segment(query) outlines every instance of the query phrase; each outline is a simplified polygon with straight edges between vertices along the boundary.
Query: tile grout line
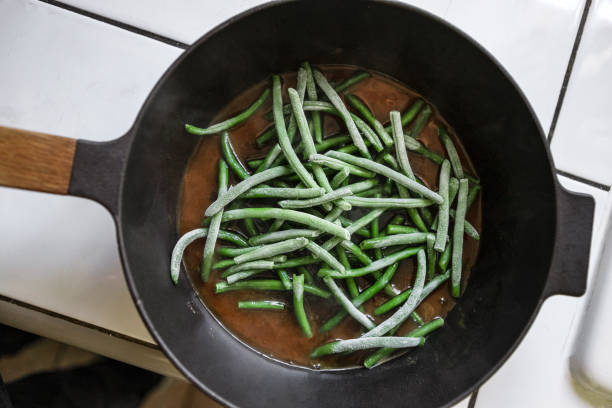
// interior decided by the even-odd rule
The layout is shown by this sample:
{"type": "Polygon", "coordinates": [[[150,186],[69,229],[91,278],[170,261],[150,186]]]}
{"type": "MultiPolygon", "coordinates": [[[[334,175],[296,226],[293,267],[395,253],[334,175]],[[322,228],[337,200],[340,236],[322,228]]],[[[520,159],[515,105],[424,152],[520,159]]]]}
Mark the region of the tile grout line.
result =
{"type": "MultiPolygon", "coordinates": [[[[557,103],[547,138],[547,141],[550,146],[554,134],[567,89],[568,84],[573,70],[573,68],[588,16],[592,0],[586,0],[572,50],[562,84],[557,103]]],[[[557,169],[556,170],[557,174],[592,187],[606,191],[610,191],[610,186],[603,184],[557,169]]]]}
{"type": "Polygon", "coordinates": [[[564,171],[558,169],[556,170],[557,174],[562,176],[573,180],[590,186],[604,191],[610,191],[611,187],[610,186],[586,179],[564,171]]]}
{"type": "Polygon", "coordinates": [[[97,331],[110,336],[133,343],[135,343],[159,351],[160,349],[158,345],[147,341],[136,338],[111,330],[74,318],[46,309],[15,299],[0,294],[0,302],[4,302],[47,315],[51,317],[61,319],[73,324],[97,331]]]}
{"type": "Polygon", "coordinates": [[[574,42],[562,84],[557,103],[547,138],[548,143],[551,143],[560,113],[566,92],[570,77],[571,76],[574,64],[579,47],[591,4],[591,0],[586,0],[576,36],[574,42]]]}
{"type": "Polygon", "coordinates": [[[38,0],[41,2],[78,14],[119,28],[133,33],[153,39],[178,48],[185,49],[190,48],[190,45],[172,39],[122,22],[73,6],[72,5],[64,4],[57,0],[38,0]]]}

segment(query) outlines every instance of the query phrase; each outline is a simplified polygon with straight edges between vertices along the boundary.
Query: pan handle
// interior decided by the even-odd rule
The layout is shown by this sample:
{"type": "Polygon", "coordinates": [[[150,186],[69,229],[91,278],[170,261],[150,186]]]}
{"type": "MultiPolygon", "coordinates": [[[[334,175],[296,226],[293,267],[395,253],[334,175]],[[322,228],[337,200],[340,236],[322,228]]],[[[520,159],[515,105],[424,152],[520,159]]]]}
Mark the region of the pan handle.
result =
{"type": "Polygon", "coordinates": [[[558,184],[557,195],[557,228],[554,252],[549,277],[543,295],[543,299],[557,294],[573,296],[582,296],[586,290],[594,212],[595,203],[592,196],[584,194],[569,192],[558,184]]]}
{"type": "Polygon", "coordinates": [[[130,139],[129,133],[118,139],[103,143],[78,140],[36,132],[4,127],[0,127],[0,185],[37,191],[78,196],[92,199],[102,204],[115,216],[118,212],[118,203],[119,187],[130,139]]]}

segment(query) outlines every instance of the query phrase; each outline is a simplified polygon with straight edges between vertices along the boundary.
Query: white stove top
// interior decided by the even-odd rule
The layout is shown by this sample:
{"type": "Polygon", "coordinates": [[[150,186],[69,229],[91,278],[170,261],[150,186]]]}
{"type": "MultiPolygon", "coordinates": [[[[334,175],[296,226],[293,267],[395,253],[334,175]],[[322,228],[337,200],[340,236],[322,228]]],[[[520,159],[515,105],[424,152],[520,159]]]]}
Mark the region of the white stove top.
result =
{"type": "MultiPolygon", "coordinates": [[[[569,407],[612,406],[585,390],[573,377],[612,390],[612,356],[601,340],[612,334],[604,320],[611,292],[612,248],[608,248],[595,285],[595,277],[612,205],[609,187],[612,182],[612,101],[612,79],[608,78],[612,68],[612,1],[524,0],[497,2],[482,0],[409,1],[457,25],[495,55],[522,87],[546,132],[553,128],[551,146],[562,184],[569,189],[593,195],[597,201],[588,292],[598,288],[600,294],[579,298],[556,296],[546,301],[526,338],[505,365],[482,387],[474,399],[476,407],[569,407]],[[575,356],[574,377],[570,372],[569,355],[575,356]],[[581,40],[573,57],[578,32],[581,40]],[[588,319],[605,322],[586,325],[588,319]]],[[[0,0],[0,124],[89,140],[111,140],[123,134],[131,126],[140,106],[159,77],[185,47],[224,19],[262,2],[254,0],[237,0],[220,2],[144,0],[123,1],[67,0],[63,1],[0,0]]],[[[155,345],[139,317],[126,287],[117,252],[114,225],[106,210],[96,203],[82,199],[0,188],[0,279],[0,321],[164,373],[178,375],[155,345]]]]}

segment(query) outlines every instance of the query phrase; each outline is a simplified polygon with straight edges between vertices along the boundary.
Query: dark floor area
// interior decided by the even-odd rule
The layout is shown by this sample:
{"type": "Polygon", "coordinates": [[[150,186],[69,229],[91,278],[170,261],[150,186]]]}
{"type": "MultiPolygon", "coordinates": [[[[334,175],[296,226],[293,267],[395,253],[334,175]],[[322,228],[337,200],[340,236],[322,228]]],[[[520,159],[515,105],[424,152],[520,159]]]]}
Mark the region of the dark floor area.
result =
{"type": "Polygon", "coordinates": [[[221,407],[217,403],[185,381],[169,378],[61,343],[33,335],[4,325],[0,325],[0,371],[3,381],[0,385],[0,408],[81,408],[133,408],[197,408],[221,407]]]}

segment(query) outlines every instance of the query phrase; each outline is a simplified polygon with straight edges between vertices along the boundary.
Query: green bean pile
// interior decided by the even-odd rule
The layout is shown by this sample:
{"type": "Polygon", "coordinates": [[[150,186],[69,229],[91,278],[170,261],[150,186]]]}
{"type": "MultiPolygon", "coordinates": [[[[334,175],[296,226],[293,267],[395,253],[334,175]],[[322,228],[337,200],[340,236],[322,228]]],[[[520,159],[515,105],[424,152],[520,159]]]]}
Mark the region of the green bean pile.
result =
{"type": "Polygon", "coordinates": [[[360,338],[331,341],[312,350],[311,358],[366,349],[379,349],[365,359],[364,366],[371,368],[395,350],[424,345],[425,336],[443,325],[442,317],[425,323],[415,310],[433,291],[449,279],[453,297],[461,296],[462,256],[465,235],[479,240],[479,233],[464,217],[480,191],[479,180],[464,171],[455,146],[444,128],[438,127],[438,134],[448,157],[443,157],[424,146],[417,138],[433,112],[422,100],[417,100],[406,112],[390,111],[387,127],[378,121],[362,100],[347,92],[352,85],[370,76],[366,71],[337,84],[330,83],[323,74],[304,63],[298,70],[296,88],[288,88],[288,100],[283,101],[281,77],[273,74],[270,86],[244,112],[205,129],[186,123],[185,130],[194,136],[221,133],[221,158],[218,165],[218,197],[206,210],[202,227],[188,232],[179,239],[172,253],[170,272],[173,282],[177,283],[184,250],[195,239],[206,238],[201,265],[201,280],[207,283],[213,270],[218,270],[222,279],[215,287],[217,294],[235,290],[290,291],[293,295],[293,305],[276,300],[246,300],[238,302],[237,308],[280,311],[291,309],[304,336],[311,337],[313,333],[303,296],[334,297],[339,307],[338,312],[318,329],[322,332],[328,332],[349,316],[365,328],[360,338]],[[255,141],[262,149],[270,145],[264,158],[248,162],[248,171],[232,149],[228,130],[246,120],[272,95],[272,124],[255,141]],[[439,165],[439,190],[431,191],[413,172],[407,151],[421,155],[439,165]],[[399,293],[390,283],[401,261],[416,257],[416,273],[411,288],[399,293]],[[395,310],[390,317],[377,325],[361,306],[382,290],[390,299],[373,311],[376,316],[395,310]],[[348,133],[323,137],[323,114],[339,117],[348,133]],[[395,332],[410,317],[419,327],[404,336],[396,336],[395,332]],[[371,276],[371,285],[360,293],[354,278],[371,276]],[[227,229],[237,221],[241,223],[244,236],[227,229]],[[390,212],[388,224],[382,225],[381,215],[390,212]],[[238,182],[230,186],[230,170],[238,182]],[[217,247],[217,240],[231,245],[217,247]],[[263,203],[256,207],[244,205],[250,203],[263,203]]]}

